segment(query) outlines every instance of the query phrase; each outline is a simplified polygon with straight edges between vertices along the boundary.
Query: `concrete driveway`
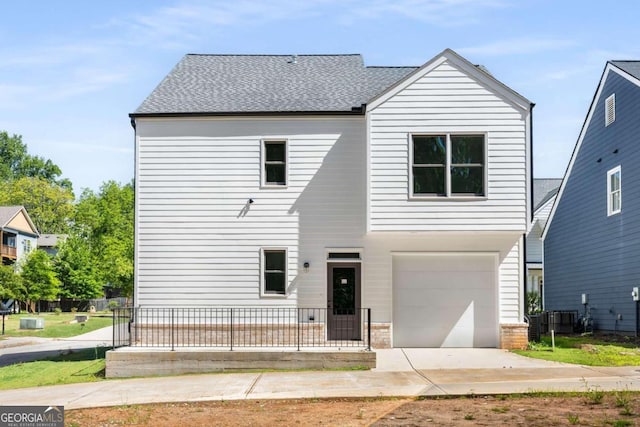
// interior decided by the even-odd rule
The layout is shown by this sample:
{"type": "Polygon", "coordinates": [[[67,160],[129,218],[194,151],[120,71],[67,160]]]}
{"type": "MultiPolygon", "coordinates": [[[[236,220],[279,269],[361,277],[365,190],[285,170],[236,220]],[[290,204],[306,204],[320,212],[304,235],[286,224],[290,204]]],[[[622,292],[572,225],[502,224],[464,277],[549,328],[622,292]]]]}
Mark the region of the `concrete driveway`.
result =
{"type": "Polygon", "coordinates": [[[425,370],[454,369],[499,369],[522,368],[545,368],[569,366],[576,366],[552,362],[520,356],[505,350],[486,348],[488,349],[472,348],[395,348],[376,350],[377,360],[377,371],[402,371],[425,370]]]}

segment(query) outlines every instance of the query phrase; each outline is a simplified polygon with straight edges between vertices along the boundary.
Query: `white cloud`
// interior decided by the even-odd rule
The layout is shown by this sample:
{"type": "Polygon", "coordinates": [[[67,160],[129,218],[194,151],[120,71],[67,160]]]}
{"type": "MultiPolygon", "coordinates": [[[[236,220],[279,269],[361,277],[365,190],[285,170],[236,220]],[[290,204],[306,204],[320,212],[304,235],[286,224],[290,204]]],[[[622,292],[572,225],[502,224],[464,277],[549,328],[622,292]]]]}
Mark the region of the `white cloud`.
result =
{"type": "Polygon", "coordinates": [[[373,1],[359,1],[346,3],[353,6],[351,9],[347,8],[347,13],[368,18],[385,18],[391,14],[444,27],[459,26],[482,21],[482,12],[508,7],[507,2],[496,0],[398,0],[394,1],[384,0],[375,0],[373,1]]]}
{"type": "Polygon", "coordinates": [[[129,33],[129,42],[133,44],[152,45],[157,48],[184,48],[192,41],[197,40],[204,34],[210,34],[220,28],[235,25],[252,25],[297,18],[316,13],[316,9],[323,4],[332,3],[337,0],[275,0],[267,2],[258,0],[250,0],[228,1],[208,2],[179,2],[172,6],[159,8],[147,14],[127,17],[122,19],[113,20],[107,25],[123,28],[129,33]]]}
{"type": "Polygon", "coordinates": [[[464,55],[477,55],[485,57],[490,56],[527,55],[550,51],[567,49],[576,46],[577,42],[566,39],[559,39],[535,37],[527,37],[507,40],[503,40],[478,46],[464,47],[455,50],[464,55]]]}
{"type": "Polygon", "coordinates": [[[506,1],[500,0],[306,0],[250,0],[194,2],[185,2],[181,0],[170,6],[159,8],[148,13],[112,20],[107,25],[125,30],[129,44],[148,45],[156,48],[185,49],[195,40],[230,26],[254,26],[272,22],[287,21],[312,17],[349,24],[363,20],[386,20],[393,15],[442,27],[458,26],[481,22],[485,12],[510,7],[506,1]]]}
{"type": "Polygon", "coordinates": [[[22,51],[18,53],[14,50],[6,50],[3,54],[3,59],[0,63],[0,69],[7,68],[23,67],[33,69],[32,67],[52,67],[77,61],[84,58],[89,58],[101,55],[105,51],[105,47],[96,42],[88,43],[66,42],[62,41],[57,44],[52,42],[22,51]]]}

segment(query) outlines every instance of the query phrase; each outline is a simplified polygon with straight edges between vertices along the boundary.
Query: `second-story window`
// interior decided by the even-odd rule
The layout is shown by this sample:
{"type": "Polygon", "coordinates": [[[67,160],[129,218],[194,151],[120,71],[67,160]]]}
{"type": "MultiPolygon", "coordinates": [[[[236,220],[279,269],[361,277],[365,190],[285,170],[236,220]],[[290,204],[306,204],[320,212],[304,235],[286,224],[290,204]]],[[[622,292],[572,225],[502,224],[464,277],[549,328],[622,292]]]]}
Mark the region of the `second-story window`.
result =
{"type": "Polygon", "coordinates": [[[262,157],[263,161],[262,182],[263,186],[276,187],[285,187],[287,184],[287,142],[283,140],[264,140],[262,148],[262,157]]]}
{"type": "Polygon", "coordinates": [[[608,197],[607,206],[608,216],[610,216],[621,212],[621,167],[617,166],[607,172],[607,191],[608,197]]]}
{"type": "Polygon", "coordinates": [[[485,196],[485,164],[486,140],[485,135],[473,134],[442,134],[440,135],[413,135],[411,139],[411,196],[418,197],[434,197],[485,196]]]}

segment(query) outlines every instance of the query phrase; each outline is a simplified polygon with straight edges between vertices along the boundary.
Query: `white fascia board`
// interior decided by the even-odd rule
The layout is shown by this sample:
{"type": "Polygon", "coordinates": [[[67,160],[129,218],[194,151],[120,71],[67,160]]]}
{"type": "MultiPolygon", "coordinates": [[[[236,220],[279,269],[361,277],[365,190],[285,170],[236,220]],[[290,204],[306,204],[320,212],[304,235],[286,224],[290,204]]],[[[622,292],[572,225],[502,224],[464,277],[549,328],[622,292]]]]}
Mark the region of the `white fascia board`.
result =
{"type": "Polygon", "coordinates": [[[566,170],[559,190],[556,196],[551,212],[543,230],[541,238],[545,239],[549,228],[552,222],[558,205],[564,192],[567,182],[572,170],[583,141],[592,119],[597,103],[600,99],[605,82],[611,72],[614,72],[634,84],[640,87],[640,80],[630,75],[609,62],[606,65],[600,80],[586,118],[584,122],[566,170]]]}
{"type": "Polygon", "coordinates": [[[448,61],[463,70],[466,74],[492,89],[494,91],[515,107],[523,111],[530,111],[532,102],[527,99],[510,88],[489,74],[483,71],[455,52],[450,49],[446,49],[434,57],[429,61],[403,79],[392,86],[383,93],[376,96],[367,103],[367,112],[372,111],[402,90],[406,88],[444,62],[448,61]]]}

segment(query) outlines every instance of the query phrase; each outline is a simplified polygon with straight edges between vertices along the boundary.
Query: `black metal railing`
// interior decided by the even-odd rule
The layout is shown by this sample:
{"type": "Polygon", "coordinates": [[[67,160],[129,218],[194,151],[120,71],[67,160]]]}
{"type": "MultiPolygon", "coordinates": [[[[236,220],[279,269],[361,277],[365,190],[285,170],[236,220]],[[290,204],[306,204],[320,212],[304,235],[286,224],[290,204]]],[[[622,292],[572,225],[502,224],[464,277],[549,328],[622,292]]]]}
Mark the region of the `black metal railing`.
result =
{"type": "Polygon", "coordinates": [[[232,350],[243,347],[288,347],[297,349],[315,347],[359,347],[371,350],[371,309],[366,308],[346,311],[323,308],[282,308],[272,307],[250,308],[239,307],[229,308],[168,308],[122,307],[113,310],[113,347],[159,347],[171,349],[189,347],[222,347],[232,350]]]}

